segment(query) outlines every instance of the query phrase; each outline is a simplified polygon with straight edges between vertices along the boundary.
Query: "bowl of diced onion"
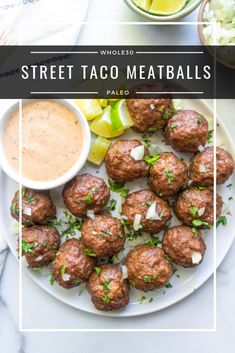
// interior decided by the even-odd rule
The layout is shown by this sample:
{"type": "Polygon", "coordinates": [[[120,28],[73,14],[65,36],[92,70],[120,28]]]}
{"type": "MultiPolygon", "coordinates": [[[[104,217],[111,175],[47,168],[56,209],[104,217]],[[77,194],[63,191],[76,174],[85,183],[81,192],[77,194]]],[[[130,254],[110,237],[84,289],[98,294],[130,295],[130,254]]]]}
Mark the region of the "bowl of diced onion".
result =
{"type": "Polygon", "coordinates": [[[235,0],[204,0],[201,5],[198,16],[198,30],[199,36],[201,43],[209,48],[211,46],[216,46],[216,60],[221,64],[229,68],[235,69],[235,0]]]}

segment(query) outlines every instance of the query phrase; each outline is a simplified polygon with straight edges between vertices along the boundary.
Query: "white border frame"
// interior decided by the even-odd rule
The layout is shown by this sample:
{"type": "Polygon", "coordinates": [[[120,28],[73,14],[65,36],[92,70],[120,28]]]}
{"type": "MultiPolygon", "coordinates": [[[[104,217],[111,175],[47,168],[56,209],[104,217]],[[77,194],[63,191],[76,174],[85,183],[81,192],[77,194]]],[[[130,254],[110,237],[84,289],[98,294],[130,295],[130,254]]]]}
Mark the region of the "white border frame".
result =
{"type": "MultiPolygon", "coordinates": [[[[19,259],[19,331],[22,332],[216,332],[217,328],[217,308],[216,285],[217,284],[216,277],[216,256],[217,252],[216,245],[216,182],[215,184],[216,176],[216,156],[217,128],[216,122],[217,112],[217,108],[216,99],[213,99],[213,137],[214,159],[214,218],[213,237],[214,247],[213,278],[213,327],[210,329],[158,329],[24,329],[22,325],[22,261],[21,251],[18,253],[20,254],[19,259]]],[[[158,26],[167,25],[178,25],[176,26],[193,25],[197,26],[200,24],[212,24],[214,31],[214,45],[216,41],[216,22],[141,22],[92,22],[84,21],[76,23],[78,25],[130,25],[130,26],[137,25],[143,25],[147,26],[152,25],[158,26]]],[[[19,141],[19,148],[22,149],[22,120],[20,117],[19,128],[19,132],[20,136],[19,141]]],[[[216,88],[216,59],[214,56],[214,93],[216,88]]],[[[20,174],[22,180],[22,155],[20,152],[19,164],[20,174]]],[[[20,209],[22,209],[22,181],[19,185],[20,189],[20,209]]],[[[22,229],[20,226],[19,237],[19,246],[21,250],[22,238],[22,229]]],[[[22,118],[22,98],[19,101],[19,114],[22,118]]],[[[19,35],[19,44],[21,44],[21,29],[19,35]]],[[[19,223],[21,224],[22,214],[20,211],[19,223]]],[[[42,22],[35,25],[47,24],[42,22]]],[[[49,24],[53,26],[53,22],[49,24]]],[[[73,25],[73,23],[69,23],[69,25],[73,25]]]]}

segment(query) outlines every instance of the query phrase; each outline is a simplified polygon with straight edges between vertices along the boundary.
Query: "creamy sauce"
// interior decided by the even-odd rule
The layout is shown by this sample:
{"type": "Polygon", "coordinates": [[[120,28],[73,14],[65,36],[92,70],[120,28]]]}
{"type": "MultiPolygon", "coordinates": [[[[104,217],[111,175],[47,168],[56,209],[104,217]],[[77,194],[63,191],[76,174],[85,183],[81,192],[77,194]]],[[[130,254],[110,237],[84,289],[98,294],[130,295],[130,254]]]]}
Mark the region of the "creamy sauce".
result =
{"type": "MultiPolygon", "coordinates": [[[[78,159],[81,152],[83,141],[82,129],[74,113],[62,104],[51,100],[41,100],[31,102],[23,106],[22,115],[22,173],[23,177],[36,181],[45,181],[57,179],[71,169],[78,159]]],[[[8,160],[10,165],[17,171],[19,170],[19,113],[17,110],[9,119],[6,125],[3,138],[4,151],[8,160]]]]}

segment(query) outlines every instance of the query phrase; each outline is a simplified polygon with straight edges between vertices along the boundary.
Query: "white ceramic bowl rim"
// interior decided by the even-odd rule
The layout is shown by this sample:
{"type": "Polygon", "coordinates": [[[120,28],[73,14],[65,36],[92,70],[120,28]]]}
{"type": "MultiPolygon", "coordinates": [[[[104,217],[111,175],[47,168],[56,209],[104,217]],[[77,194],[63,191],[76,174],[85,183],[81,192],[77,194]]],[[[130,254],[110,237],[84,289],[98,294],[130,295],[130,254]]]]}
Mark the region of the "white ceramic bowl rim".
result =
{"type": "Polygon", "coordinates": [[[154,21],[163,22],[172,21],[178,19],[187,15],[193,11],[199,6],[202,1],[203,0],[198,0],[192,1],[191,5],[190,3],[191,1],[189,0],[189,1],[183,9],[178,12],[171,15],[165,15],[167,16],[161,15],[155,15],[147,12],[138,7],[134,4],[132,0],[125,0],[125,1],[131,9],[143,16],[154,21]]]}
{"type": "MultiPolygon", "coordinates": [[[[0,159],[1,167],[4,171],[9,176],[18,183],[23,185],[29,188],[40,190],[46,190],[58,187],[64,184],[71,179],[81,170],[87,159],[89,153],[90,147],[90,131],[88,123],[84,115],[78,106],[70,100],[66,99],[47,99],[56,101],[64,105],[74,113],[81,125],[83,134],[83,143],[82,150],[78,159],[72,168],[63,175],[56,179],[43,182],[39,181],[35,181],[25,178],[20,178],[20,176],[10,165],[6,158],[3,148],[2,142],[2,138],[5,126],[7,120],[12,114],[19,106],[19,101],[10,106],[3,114],[0,118],[0,132],[1,136],[0,151],[0,159]]],[[[23,104],[34,101],[30,99],[23,100],[23,104]]]]}

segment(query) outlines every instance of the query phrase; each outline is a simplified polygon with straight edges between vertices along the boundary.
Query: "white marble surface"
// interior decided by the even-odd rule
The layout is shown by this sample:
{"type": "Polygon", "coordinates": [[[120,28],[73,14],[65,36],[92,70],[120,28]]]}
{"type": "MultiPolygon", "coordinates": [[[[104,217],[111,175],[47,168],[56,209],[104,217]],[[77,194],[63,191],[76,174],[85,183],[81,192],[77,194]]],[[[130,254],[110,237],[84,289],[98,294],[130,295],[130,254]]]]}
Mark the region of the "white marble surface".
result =
{"type": "MultiPolygon", "coordinates": [[[[199,351],[218,353],[222,352],[234,353],[233,334],[235,303],[234,299],[235,291],[235,258],[233,254],[235,250],[234,244],[218,271],[217,278],[217,333],[211,333],[87,333],[19,333],[17,328],[19,319],[18,306],[19,302],[18,287],[18,268],[16,260],[9,253],[0,284],[0,336],[1,352],[8,353],[42,353],[46,352],[69,353],[81,352],[86,353],[95,351],[104,353],[126,351],[141,353],[145,350],[166,350],[182,353],[188,351],[195,353],[199,351]]],[[[195,293],[181,302],[161,312],[139,318],[124,320],[99,318],[73,310],[52,298],[35,285],[27,276],[23,275],[23,321],[24,327],[45,328],[59,327],[112,328],[138,327],[147,328],[159,327],[191,328],[211,327],[211,299],[213,284],[212,278],[195,293]]],[[[198,44],[195,28],[186,29],[181,27],[174,31],[170,28],[156,27],[145,30],[136,27],[134,31],[126,27],[106,31],[107,26],[99,27],[90,26],[82,30],[79,39],[79,43],[121,43],[142,44],[146,38],[151,42],[170,44],[198,44]]],[[[127,9],[121,0],[91,0],[88,16],[88,21],[141,21],[142,19],[127,9]]],[[[218,111],[235,139],[235,122],[232,118],[235,106],[235,102],[218,102],[218,111]]],[[[196,12],[187,18],[196,21],[196,12]]]]}

